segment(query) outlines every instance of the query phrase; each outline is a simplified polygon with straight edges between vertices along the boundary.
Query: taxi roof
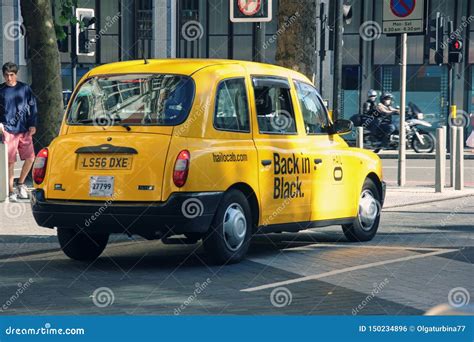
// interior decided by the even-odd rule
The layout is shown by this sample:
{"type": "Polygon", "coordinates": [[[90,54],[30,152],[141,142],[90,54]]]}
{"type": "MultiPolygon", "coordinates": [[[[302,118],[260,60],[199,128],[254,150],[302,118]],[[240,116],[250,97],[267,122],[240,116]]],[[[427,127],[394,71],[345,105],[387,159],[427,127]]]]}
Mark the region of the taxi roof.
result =
{"type": "Polygon", "coordinates": [[[96,67],[89,72],[86,77],[99,75],[122,74],[145,73],[162,73],[177,74],[189,76],[202,69],[210,66],[223,65],[232,66],[230,65],[240,66],[246,68],[249,73],[254,74],[264,74],[286,76],[291,76],[298,79],[306,79],[303,75],[295,71],[278,66],[268,64],[246,61],[222,59],[148,59],[146,65],[143,59],[137,60],[111,63],[96,67]]]}

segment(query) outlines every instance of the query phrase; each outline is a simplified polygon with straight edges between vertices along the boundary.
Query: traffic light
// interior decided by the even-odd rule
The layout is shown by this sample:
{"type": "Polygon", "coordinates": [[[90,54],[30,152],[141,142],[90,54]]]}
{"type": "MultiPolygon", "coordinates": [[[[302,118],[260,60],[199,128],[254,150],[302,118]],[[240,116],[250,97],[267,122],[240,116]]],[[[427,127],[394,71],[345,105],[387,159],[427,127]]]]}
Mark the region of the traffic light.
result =
{"type": "Polygon", "coordinates": [[[430,32],[429,36],[430,40],[430,49],[434,50],[435,54],[434,55],[434,59],[436,64],[442,64],[444,57],[444,46],[443,42],[444,34],[444,19],[438,11],[436,14],[436,18],[430,21],[430,32]]]}
{"type": "Polygon", "coordinates": [[[93,9],[77,8],[76,11],[76,18],[78,19],[78,23],[76,26],[76,50],[78,55],[94,56],[96,48],[95,27],[96,20],[93,9]]]}
{"type": "Polygon", "coordinates": [[[463,47],[463,41],[459,38],[455,38],[449,42],[449,54],[448,63],[452,64],[457,63],[461,63],[463,59],[463,55],[462,51],[463,47]]]}
{"type": "Polygon", "coordinates": [[[231,22],[270,22],[272,19],[272,0],[230,0],[230,18],[231,22]]]}

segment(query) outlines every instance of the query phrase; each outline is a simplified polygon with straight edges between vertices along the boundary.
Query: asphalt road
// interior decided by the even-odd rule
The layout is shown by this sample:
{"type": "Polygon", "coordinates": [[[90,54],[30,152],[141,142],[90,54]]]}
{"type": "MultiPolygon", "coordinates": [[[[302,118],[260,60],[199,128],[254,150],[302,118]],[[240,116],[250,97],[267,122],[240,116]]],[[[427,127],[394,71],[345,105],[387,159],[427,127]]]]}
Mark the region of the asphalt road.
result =
{"type": "MultiPolygon", "coordinates": [[[[407,162],[407,186],[413,185],[412,186],[418,185],[425,186],[434,186],[435,180],[435,160],[421,159],[409,159],[407,162]]],[[[397,184],[398,170],[398,159],[383,159],[382,161],[385,181],[390,185],[393,185],[397,184]]],[[[470,187],[474,187],[474,160],[465,160],[464,164],[465,186],[470,187]]],[[[450,163],[448,159],[446,166],[446,181],[449,185],[450,177],[450,163]]]]}
{"type": "Polygon", "coordinates": [[[60,252],[54,236],[17,236],[1,235],[0,270],[0,315],[28,314],[33,315],[119,314],[130,315],[251,314],[352,315],[356,314],[407,315],[421,314],[433,306],[453,300],[453,291],[459,291],[466,297],[473,297],[474,269],[473,197],[388,209],[383,212],[380,230],[375,239],[368,243],[347,243],[339,227],[310,230],[294,234],[275,234],[254,237],[248,259],[239,264],[223,266],[211,265],[200,245],[164,245],[160,242],[137,240],[119,239],[109,245],[101,258],[90,264],[77,263],[68,259],[60,252]],[[47,252],[38,252],[38,245],[54,249],[47,252]]]}

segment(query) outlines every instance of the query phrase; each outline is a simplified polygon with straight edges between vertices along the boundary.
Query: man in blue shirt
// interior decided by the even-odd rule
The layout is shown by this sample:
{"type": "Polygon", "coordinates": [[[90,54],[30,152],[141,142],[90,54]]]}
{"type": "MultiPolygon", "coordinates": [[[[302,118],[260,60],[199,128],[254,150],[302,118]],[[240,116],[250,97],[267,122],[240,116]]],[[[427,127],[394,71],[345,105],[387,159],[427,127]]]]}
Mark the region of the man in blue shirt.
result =
{"type": "Polygon", "coordinates": [[[9,201],[16,202],[19,198],[24,199],[28,198],[27,188],[24,183],[26,178],[32,167],[35,156],[32,137],[36,132],[37,116],[37,107],[36,100],[31,89],[27,84],[17,81],[18,65],[8,62],[3,65],[2,70],[5,81],[5,83],[0,84],[0,131],[3,141],[7,144],[8,150],[9,178],[9,201]],[[16,189],[14,186],[14,167],[16,160],[17,153],[24,162],[16,189]]]}

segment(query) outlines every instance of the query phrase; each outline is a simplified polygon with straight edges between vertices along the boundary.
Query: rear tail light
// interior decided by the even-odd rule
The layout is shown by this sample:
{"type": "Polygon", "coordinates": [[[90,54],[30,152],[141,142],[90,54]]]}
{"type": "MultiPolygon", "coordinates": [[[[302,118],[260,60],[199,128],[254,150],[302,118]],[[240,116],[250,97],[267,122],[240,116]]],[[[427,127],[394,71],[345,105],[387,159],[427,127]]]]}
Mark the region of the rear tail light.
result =
{"type": "Polygon", "coordinates": [[[188,175],[190,160],[190,155],[189,151],[185,150],[182,150],[178,155],[176,160],[175,162],[173,174],[173,180],[174,184],[178,187],[181,187],[185,185],[188,175]]]}
{"type": "Polygon", "coordinates": [[[37,155],[34,163],[33,170],[33,179],[36,184],[41,184],[44,180],[46,174],[46,170],[48,157],[48,150],[47,148],[43,148],[37,155]]]}

